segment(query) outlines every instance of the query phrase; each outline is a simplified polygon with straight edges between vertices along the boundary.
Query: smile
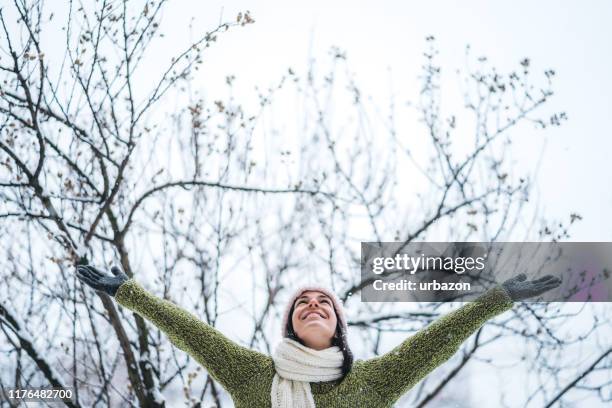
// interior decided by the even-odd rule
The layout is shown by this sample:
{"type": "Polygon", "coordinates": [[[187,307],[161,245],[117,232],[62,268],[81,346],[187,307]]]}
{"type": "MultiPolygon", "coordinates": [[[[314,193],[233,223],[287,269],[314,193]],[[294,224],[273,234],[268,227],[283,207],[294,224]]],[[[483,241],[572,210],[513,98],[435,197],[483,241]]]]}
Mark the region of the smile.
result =
{"type": "Polygon", "coordinates": [[[318,311],[306,311],[306,312],[302,314],[302,320],[304,320],[313,315],[325,319],[326,317],[322,312],[318,311]]]}

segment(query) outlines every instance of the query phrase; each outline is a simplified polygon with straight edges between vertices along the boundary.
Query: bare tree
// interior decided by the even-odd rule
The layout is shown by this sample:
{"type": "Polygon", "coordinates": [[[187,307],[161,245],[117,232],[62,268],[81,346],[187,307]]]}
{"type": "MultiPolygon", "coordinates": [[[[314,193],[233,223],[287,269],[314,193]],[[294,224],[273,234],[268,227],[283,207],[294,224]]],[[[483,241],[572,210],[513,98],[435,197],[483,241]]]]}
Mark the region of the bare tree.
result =
{"type": "MultiPolygon", "coordinates": [[[[285,293],[298,279],[322,279],[340,293],[353,313],[350,326],[363,356],[379,353],[390,343],[410,334],[445,311],[444,305],[420,304],[410,311],[396,305],[369,305],[354,300],[366,283],[358,278],[360,240],[501,240],[520,234],[545,240],[567,239],[569,225],[581,217],[575,213],[554,228],[526,205],[531,187],[528,175],[513,165],[508,153],[513,131],[561,125],[566,114],[547,111],[554,70],[532,78],[529,59],[523,60],[515,72],[501,73],[467,52],[468,67],[459,75],[464,92],[465,112],[446,116],[440,103],[441,75],[434,38],[428,38],[418,101],[406,106],[393,97],[385,114],[367,100],[341,50],[334,47],[325,68],[313,61],[304,76],[289,68],[276,85],[257,90],[254,105],[235,99],[235,76],[226,76],[227,94],[210,100],[201,96],[194,81],[207,50],[227,31],[255,22],[248,11],[206,32],[172,56],[162,49],[164,1],[85,1],[50,10],[43,1],[15,0],[1,10],[0,71],[0,214],[3,237],[0,282],[0,327],[2,331],[0,388],[34,386],[75,387],[75,396],[70,406],[156,406],[211,403],[227,405],[227,395],[193,360],[171,347],[167,339],[138,316],[117,308],[107,296],[86,291],[73,276],[74,264],[85,261],[102,265],[116,259],[125,271],[158,295],[178,303],[248,346],[272,352],[285,293]],[[291,101],[298,101],[298,120],[276,120],[276,112],[286,116],[291,101]]],[[[575,394],[610,401],[610,308],[585,306],[573,309],[534,304],[521,306],[481,329],[443,370],[423,382],[404,398],[412,406],[434,406],[473,364],[497,365],[486,353],[502,344],[518,344],[527,359],[516,358],[534,378],[522,406],[553,404],[575,394]],[[568,365],[559,353],[586,343],[599,354],[568,365]],[[587,317],[592,320],[569,335],[562,328],[587,317]]]]}

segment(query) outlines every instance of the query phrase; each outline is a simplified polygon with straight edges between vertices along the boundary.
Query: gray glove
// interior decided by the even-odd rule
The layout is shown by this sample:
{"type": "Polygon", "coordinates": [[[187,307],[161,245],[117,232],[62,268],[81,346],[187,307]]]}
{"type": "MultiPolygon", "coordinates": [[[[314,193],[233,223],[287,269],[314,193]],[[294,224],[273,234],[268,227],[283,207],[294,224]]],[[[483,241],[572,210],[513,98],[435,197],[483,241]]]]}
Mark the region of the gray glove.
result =
{"type": "Polygon", "coordinates": [[[77,268],[77,276],[79,280],[96,290],[103,292],[111,296],[115,296],[116,292],[123,283],[130,278],[118,267],[116,266],[111,267],[112,275],[102,272],[95,268],[89,265],[79,265],[77,268]]]}
{"type": "Polygon", "coordinates": [[[504,282],[502,286],[513,301],[521,300],[539,295],[557,287],[561,284],[561,279],[553,276],[554,275],[547,275],[538,279],[530,281],[526,281],[527,276],[522,273],[504,282]]]}

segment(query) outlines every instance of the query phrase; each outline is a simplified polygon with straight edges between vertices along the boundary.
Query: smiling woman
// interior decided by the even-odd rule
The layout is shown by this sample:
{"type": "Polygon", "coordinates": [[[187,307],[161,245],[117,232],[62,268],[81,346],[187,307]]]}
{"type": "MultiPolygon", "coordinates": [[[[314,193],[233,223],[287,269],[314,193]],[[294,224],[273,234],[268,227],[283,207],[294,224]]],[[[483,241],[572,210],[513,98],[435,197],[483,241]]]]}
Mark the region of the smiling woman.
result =
{"type": "Polygon", "coordinates": [[[153,296],[114,266],[109,275],[90,266],[79,266],[76,274],[80,280],[93,288],[115,297],[119,304],[143,316],[169,336],[173,344],[189,354],[205,367],[210,375],[228,391],[237,407],[302,408],[326,407],[330,408],[351,407],[390,407],[405,393],[435,368],[452,356],[466,339],[488,320],[512,307],[513,301],[535,296],[558,286],[560,281],[550,275],[534,281],[528,281],[523,273],[490,290],[476,300],[439,319],[406,340],[388,353],[372,359],[353,362],[347,339],[347,323],[341,303],[332,292],[324,288],[313,286],[298,289],[287,304],[282,325],[283,339],[272,357],[236,344],[209,325],[170,302],[153,296]]]}
{"type": "Polygon", "coordinates": [[[325,288],[316,286],[306,286],[296,290],[287,304],[282,323],[284,339],[273,357],[277,373],[273,380],[271,394],[273,407],[296,406],[315,406],[314,399],[310,384],[337,380],[348,374],[352,368],[353,356],[347,343],[347,325],[341,303],[333,293],[325,288]]]}
{"type": "Polygon", "coordinates": [[[322,350],[331,346],[331,340],[337,330],[338,320],[337,320],[335,308],[332,303],[331,297],[321,291],[311,290],[305,290],[299,296],[292,306],[293,311],[291,314],[291,328],[297,336],[308,347],[318,350],[322,350]]]}

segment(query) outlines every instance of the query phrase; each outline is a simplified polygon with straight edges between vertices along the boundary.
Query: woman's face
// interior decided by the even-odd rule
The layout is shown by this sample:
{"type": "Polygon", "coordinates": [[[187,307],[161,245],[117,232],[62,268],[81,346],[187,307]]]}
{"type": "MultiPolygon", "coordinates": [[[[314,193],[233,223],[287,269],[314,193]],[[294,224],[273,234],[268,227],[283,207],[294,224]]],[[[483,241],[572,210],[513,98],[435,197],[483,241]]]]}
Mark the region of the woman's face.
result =
{"type": "Polygon", "coordinates": [[[337,319],[332,301],[329,297],[321,292],[315,291],[305,291],[296,300],[294,304],[294,310],[291,318],[294,331],[307,347],[320,350],[331,347],[333,338],[337,327],[337,319]]]}

